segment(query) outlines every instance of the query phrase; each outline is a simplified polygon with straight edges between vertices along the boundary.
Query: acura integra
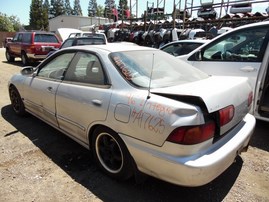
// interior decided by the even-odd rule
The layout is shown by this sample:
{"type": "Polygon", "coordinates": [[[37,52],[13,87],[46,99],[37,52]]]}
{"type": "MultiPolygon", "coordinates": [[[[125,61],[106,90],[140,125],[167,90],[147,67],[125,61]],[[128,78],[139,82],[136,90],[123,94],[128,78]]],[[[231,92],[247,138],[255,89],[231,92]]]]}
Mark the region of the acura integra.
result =
{"type": "Polygon", "coordinates": [[[97,164],[103,172],[115,179],[124,180],[140,172],[174,184],[188,186],[200,186],[213,180],[228,168],[242,151],[246,151],[255,126],[255,118],[248,113],[252,103],[252,91],[247,78],[233,77],[210,76],[167,53],[153,48],[114,43],[105,45],[77,46],[60,50],[46,59],[36,67],[26,67],[18,74],[13,76],[8,85],[11,103],[15,113],[22,116],[26,113],[34,115],[73,139],[91,151],[97,164]]]}

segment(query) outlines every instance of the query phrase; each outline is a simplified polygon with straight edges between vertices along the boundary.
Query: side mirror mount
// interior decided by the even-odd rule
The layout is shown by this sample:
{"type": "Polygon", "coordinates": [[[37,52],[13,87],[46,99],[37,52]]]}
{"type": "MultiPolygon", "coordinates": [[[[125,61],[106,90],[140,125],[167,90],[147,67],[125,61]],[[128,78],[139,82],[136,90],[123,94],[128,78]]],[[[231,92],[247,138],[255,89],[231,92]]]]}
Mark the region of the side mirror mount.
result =
{"type": "Polygon", "coordinates": [[[21,74],[24,75],[30,75],[34,73],[35,72],[35,68],[31,66],[27,66],[29,67],[25,67],[21,70],[21,74]]]}

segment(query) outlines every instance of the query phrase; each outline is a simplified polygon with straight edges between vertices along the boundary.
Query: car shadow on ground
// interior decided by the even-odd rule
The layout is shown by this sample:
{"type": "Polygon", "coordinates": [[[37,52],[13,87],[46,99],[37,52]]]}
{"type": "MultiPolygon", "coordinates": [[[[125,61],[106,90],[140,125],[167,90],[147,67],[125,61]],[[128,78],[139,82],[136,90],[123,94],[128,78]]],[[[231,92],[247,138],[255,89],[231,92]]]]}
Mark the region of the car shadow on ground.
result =
{"type": "MultiPolygon", "coordinates": [[[[26,67],[25,65],[24,67],[20,59],[19,59],[17,60],[16,60],[13,62],[2,61],[2,63],[11,64],[15,66],[22,67],[20,68],[26,67]]],[[[39,62],[34,62],[36,63],[32,63],[28,65],[27,66],[33,66],[34,67],[39,66],[37,65],[41,63],[39,62]]]]}
{"type": "Polygon", "coordinates": [[[254,133],[250,141],[250,144],[252,147],[256,147],[265,151],[269,152],[269,137],[268,133],[269,129],[269,123],[264,121],[258,120],[256,121],[256,125],[254,133]]]}
{"type": "Polygon", "coordinates": [[[1,114],[4,119],[17,129],[15,131],[5,134],[5,136],[11,136],[15,134],[19,131],[36,145],[42,152],[77,182],[85,187],[103,201],[117,202],[134,201],[152,201],[156,202],[161,201],[167,201],[171,202],[176,201],[222,201],[233,186],[239,174],[243,164],[242,157],[237,157],[235,162],[221,175],[209,184],[202,186],[193,188],[177,186],[151,177],[147,177],[142,182],[138,183],[133,179],[123,182],[119,182],[111,179],[98,170],[91,156],[89,151],[84,148],[63,134],[36,118],[30,115],[23,118],[16,116],[10,105],[2,107],[1,114]]]}

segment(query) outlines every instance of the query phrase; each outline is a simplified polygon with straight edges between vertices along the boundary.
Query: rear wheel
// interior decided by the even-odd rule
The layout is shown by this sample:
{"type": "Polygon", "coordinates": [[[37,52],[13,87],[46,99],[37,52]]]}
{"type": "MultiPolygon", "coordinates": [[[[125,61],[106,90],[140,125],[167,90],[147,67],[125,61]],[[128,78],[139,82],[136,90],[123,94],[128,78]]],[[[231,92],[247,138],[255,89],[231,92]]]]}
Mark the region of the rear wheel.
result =
{"type": "Polygon", "coordinates": [[[127,148],[124,143],[116,133],[112,130],[108,128],[104,127],[98,127],[93,134],[92,141],[93,155],[97,164],[101,170],[111,177],[118,180],[125,180],[131,177],[134,172],[132,159],[127,148]]]}
{"type": "Polygon", "coordinates": [[[29,64],[29,60],[25,52],[22,52],[21,57],[22,62],[23,66],[25,66],[29,64]]]}
{"type": "Polygon", "coordinates": [[[22,100],[20,95],[17,89],[13,86],[12,85],[9,89],[9,94],[11,102],[12,107],[14,111],[17,115],[22,116],[26,114],[25,107],[22,100]]]}
{"type": "Polygon", "coordinates": [[[8,49],[6,49],[5,55],[8,62],[14,62],[15,58],[12,56],[10,54],[8,49]]]}

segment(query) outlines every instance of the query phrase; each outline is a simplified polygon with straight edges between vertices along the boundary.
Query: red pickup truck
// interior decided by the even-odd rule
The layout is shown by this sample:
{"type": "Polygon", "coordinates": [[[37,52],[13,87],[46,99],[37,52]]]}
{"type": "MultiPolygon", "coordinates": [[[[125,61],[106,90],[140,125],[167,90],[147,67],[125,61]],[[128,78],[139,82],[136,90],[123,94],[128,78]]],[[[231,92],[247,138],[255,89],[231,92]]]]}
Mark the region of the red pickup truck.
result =
{"type": "Polygon", "coordinates": [[[51,49],[58,48],[61,46],[61,42],[58,38],[54,33],[47,32],[43,32],[37,31],[39,32],[28,31],[30,32],[18,32],[11,41],[12,42],[7,43],[6,50],[6,58],[8,62],[14,62],[15,58],[17,57],[21,58],[22,62],[24,66],[27,65],[32,62],[39,61],[45,59],[47,55],[51,49]]]}

